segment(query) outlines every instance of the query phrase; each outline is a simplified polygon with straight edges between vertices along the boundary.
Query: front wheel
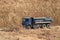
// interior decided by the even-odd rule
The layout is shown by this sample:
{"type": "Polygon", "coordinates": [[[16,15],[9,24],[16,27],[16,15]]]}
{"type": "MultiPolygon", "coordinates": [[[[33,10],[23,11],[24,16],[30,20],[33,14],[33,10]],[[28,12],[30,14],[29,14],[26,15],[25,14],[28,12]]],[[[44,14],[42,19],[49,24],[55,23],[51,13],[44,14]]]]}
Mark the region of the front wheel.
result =
{"type": "Polygon", "coordinates": [[[33,25],[34,30],[35,29],[39,28],[39,25],[37,24],[35,25],[33,25]]]}
{"type": "Polygon", "coordinates": [[[26,26],[27,29],[31,29],[31,26],[26,26]]]}

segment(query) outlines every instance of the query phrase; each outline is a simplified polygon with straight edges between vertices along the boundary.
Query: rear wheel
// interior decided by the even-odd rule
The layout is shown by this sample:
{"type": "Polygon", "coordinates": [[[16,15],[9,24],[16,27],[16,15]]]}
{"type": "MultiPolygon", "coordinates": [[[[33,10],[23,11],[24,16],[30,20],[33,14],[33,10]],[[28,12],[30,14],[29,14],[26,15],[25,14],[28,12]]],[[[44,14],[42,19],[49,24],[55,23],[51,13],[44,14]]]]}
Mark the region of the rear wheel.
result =
{"type": "Polygon", "coordinates": [[[43,28],[41,24],[38,26],[41,28],[43,28]]]}
{"type": "Polygon", "coordinates": [[[46,24],[42,24],[42,27],[46,27],[46,24]]]}
{"type": "Polygon", "coordinates": [[[46,27],[49,28],[50,28],[50,24],[47,24],[46,27]]]}

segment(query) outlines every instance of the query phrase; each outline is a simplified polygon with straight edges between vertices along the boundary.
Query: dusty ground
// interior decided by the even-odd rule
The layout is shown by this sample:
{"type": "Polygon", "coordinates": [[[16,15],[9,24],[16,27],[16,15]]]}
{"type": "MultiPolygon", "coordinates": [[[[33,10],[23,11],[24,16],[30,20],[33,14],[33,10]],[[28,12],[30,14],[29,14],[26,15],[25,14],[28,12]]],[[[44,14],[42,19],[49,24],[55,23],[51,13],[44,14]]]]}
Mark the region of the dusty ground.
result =
{"type": "Polygon", "coordinates": [[[60,40],[60,26],[55,26],[49,29],[46,28],[42,29],[41,28],[37,29],[19,29],[19,31],[11,31],[13,32],[9,31],[3,31],[5,30],[1,31],[0,32],[0,40],[60,40]]]}

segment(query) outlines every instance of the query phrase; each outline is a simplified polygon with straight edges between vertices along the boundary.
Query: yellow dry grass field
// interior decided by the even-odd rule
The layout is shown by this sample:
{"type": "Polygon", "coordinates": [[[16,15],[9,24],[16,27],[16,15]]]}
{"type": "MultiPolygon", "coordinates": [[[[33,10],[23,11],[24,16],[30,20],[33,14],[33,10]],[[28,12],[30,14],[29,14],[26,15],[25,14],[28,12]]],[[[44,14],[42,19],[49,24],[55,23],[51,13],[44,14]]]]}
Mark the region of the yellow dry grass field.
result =
{"type": "Polygon", "coordinates": [[[52,17],[54,19],[53,24],[54,25],[60,25],[60,0],[0,0],[0,27],[13,26],[21,26],[22,18],[26,16],[35,17],[52,17]]]}
{"type": "Polygon", "coordinates": [[[19,31],[12,31],[12,32],[5,29],[2,31],[0,31],[0,40],[60,40],[60,26],[51,26],[51,29],[46,28],[42,29],[41,28],[37,29],[19,29],[19,31]]]}
{"type": "Polygon", "coordinates": [[[60,26],[58,26],[56,25],[60,25],[60,0],[0,0],[0,40],[60,40],[60,26]],[[56,26],[51,26],[51,29],[46,28],[40,29],[42,28],[36,29],[27,29],[23,28],[21,24],[22,22],[22,18],[26,16],[35,17],[52,17],[53,19],[53,23],[51,24],[56,26]]]}

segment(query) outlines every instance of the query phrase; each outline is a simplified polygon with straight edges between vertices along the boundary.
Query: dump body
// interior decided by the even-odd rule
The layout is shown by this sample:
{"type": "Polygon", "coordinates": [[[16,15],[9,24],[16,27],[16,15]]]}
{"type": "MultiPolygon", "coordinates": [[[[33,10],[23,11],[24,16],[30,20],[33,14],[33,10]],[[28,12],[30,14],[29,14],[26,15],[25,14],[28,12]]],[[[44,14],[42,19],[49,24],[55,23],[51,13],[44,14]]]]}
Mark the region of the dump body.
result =
{"type": "Polygon", "coordinates": [[[52,19],[50,18],[43,17],[45,18],[42,17],[40,18],[34,18],[34,20],[36,24],[39,23],[51,23],[52,21],[52,19]]]}
{"type": "Polygon", "coordinates": [[[31,28],[42,27],[46,27],[44,26],[49,27],[52,21],[52,18],[48,17],[41,17],[37,18],[29,17],[24,17],[22,22],[23,26],[31,28]]]}

